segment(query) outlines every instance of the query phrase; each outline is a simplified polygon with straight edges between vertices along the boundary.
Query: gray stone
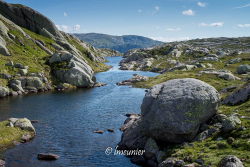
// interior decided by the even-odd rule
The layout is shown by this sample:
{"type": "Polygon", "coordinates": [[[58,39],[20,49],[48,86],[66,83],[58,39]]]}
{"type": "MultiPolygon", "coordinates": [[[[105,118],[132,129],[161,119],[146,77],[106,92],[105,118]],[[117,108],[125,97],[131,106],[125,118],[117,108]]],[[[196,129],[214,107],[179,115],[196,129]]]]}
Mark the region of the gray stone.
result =
{"type": "Polygon", "coordinates": [[[35,132],[35,129],[32,124],[31,121],[26,118],[20,118],[22,119],[18,119],[14,124],[15,127],[18,127],[22,129],[23,130],[32,131],[30,132],[35,132]]]}
{"type": "Polygon", "coordinates": [[[158,155],[157,154],[159,150],[159,148],[155,140],[151,138],[149,138],[149,140],[148,138],[144,148],[146,152],[153,153],[154,155],[158,155]]]}
{"type": "Polygon", "coordinates": [[[4,87],[0,86],[0,97],[4,97],[9,95],[9,89],[4,87]]]}
{"type": "Polygon", "coordinates": [[[233,130],[237,129],[237,127],[241,124],[241,120],[239,118],[236,114],[234,114],[221,120],[222,127],[222,131],[225,133],[229,132],[233,130]]]}
{"type": "Polygon", "coordinates": [[[26,69],[27,67],[20,63],[18,63],[14,64],[14,67],[17,68],[22,69],[26,69]]]}
{"type": "Polygon", "coordinates": [[[222,158],[218,165],[218,167],[244,167],[243,164],[240,159],[233,155],[227,155],[229,156],[224,156],[226,157],[222,158]]]}
{"type": "Polygon", "coordinates": [[[250,72],[250,65],[246,64],[242,65],[240,65],[237,69],[237,73],[240,74],[245,74],[249,72],[250,72]]]}
{"type": "Polygon", "coordinates": [[[37,89],[40,89],[44,87],[44,85],[40,78],[36,77],[30,77],[26,78],[26,87],[33,87],[37,89]]]}
{"type": "Polygon", "coordinates": [[[132,85],[134,83],[144,81],[146,81],[150,78],[146,76],[137,75],[139,74],[134,74],[132,78],[127,80],[126,80],[116,83],[118,85],[132,85]]]}
{"type": "Polygon", "coordinates": [[[238,63],[242,61],[242,58],[235,58],[230,60],[229,59],[228,64],[234,64],[238,63]]]}
{"type": "Polygon", "coordinates": [[[235,76],[231,73],[222,73],[218,75],[218,77],[226,80],[238,80],[239,78],[235,76]]]}
{"type": "Polygon", "coordinates": [[[183,167],[185,163],[183,160],[179,160],[179,159],[172,157],[170,157],[168,158],[159,164],[158,167],[183,167]]]}
{"type": "Polygon", "coordinates": [[[216,57],[204,57],[199,59],[202,61],[216,61],[220,60],[216,57]]]}
{"type": "Polygon", "coordinates": [[[157,155],[156,153],[156,158],[159,165],[162,161],[163,161],[166,154],[164,154],[166,153],[162,151],[158,151],[157,155]]]}
{"type": "Polygon", "coordinates": [[[12,122],[10,123],[15,124],[15,122],[19,119],[17,118],[9,118],[9,122],[12,122]]]}
{"type": "Polygon", "coordinates": [[[19,73],[23,76],[27,75],[28,71],[28,69],[19,69],[19,73]]]}
{"type": "Polygon", "coordinates": [[[231,105],[236,105],[246,102],[248,99],[249,101],[250,95],[250,83],[249,83],[247,84],[246,84],[236,91],[234,92],[230,95],[224,99],[222,103],[224,104],[231,105]]]}
{"type": "Polygon", "coordinates": [[[0,78],[5,79],[10,79],[12,76],[8,74],[4,73],[0,73],[0,78]]]}
{"type": "Polygon", "coordinates": [[[141,107],[142,115],[142,123],[143,129],[145,134],[157,140],[160,140],[166,142],[180,143],[186,141],[192,140],[197,133],[200,125],[205,122],[209,119],[216,113],[220,98],[219,99],[219,94],[215,88],[211,86],[206,83],[199,80],[190,78],[184,79],[177,79],[171,80],[161,84],[155,86],[147,92],[145,96],[141,107]]]}
{"type": "Polygon", "coordinates": [[[196,136],[195,140],[200,141],[202,141],[212,136],[212,135],[220,132],[220,129],[215,127],[211,127],[213,128],[210,128],[200,133],[196,136]]]}
{"type": "Polygon", "coordinates": [[[2,1],[0,1],[0,14],[1,14],[5,17],[13,22],[19,26],[26,28],[32,31],[41,35],[44,35],[44,30],[45,30],[51,34],[52,34],[54,38],[60,39],[64,39],[62,35],[56,27],[53,22],[49,20],[49,19],[38,12],[30,8],[23,5],[18,5],[10,4],[6,2],[2,1]]]}
{"type": "Polygon", "coordinates": [[[14,65],[13,61],[11,61],[9,62],[4,65],[9,66],[13,67],[14,65]]]}
{"type": "Polygon", "coordinates": [[[92,87],[94,84],[94,77],[93,75],[94,73],[90,66],[82,59],[77,57],[77,55],[72,54],[68,52],[60,52],[56,53],[51,57],[49,61],[52,66],[56,63],[65,62],[69,65],[63,69],[54,69],[53,72],[55,75],[57,79],[64,83],[68,83],[75,86],[80,87],[92,87]]]}
{"type": "Polygon", "coordinates": [[[144,136],[142,132],[141,121],[142,120],[138,119],[128,128],[123,132],[121,140],[118,145],[119,145],[119,148],[124,149],[132,149],[130,150],[137,149],[144,149],[145,145],[147,141],[147,137],[144,136]]]}
{"type": "Polygon", "coordinates": [[[4,55],[5,56],[10,56],[10,54],[8,50],[5,45],[5,41],[3,40],[1,36],[0,37],[0,54],[4,55]]]}
{"type": "Polygon", "coordinates": [[[9,87],[15,91],[19,91],[24,92],[23,87],[22,89],[22,84],[20,80],[11,80],[9,85],[11,86],[9,87]]]}

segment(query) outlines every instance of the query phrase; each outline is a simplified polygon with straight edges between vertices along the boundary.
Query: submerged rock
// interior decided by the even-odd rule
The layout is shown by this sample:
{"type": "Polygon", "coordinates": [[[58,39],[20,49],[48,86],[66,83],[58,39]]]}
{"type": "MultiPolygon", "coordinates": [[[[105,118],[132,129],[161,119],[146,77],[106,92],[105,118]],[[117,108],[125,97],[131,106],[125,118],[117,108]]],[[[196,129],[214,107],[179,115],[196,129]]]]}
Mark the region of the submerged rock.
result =
{"type": "Polygon", "coordinates": [[[197,133],[200,125],[208,120],[216,113],[220,98],[219,99],[219,94],[215,88],[211,86],[206,83],[196,79],[187,78],[185,79],[177,79],[171,80],[161,84],[154,86],[145,96],[141,107],[142,113],[142,121],[143,130],[146,135],[158,140],[166,142],[180,143],[185,141],[192,140],[197,133]]]}

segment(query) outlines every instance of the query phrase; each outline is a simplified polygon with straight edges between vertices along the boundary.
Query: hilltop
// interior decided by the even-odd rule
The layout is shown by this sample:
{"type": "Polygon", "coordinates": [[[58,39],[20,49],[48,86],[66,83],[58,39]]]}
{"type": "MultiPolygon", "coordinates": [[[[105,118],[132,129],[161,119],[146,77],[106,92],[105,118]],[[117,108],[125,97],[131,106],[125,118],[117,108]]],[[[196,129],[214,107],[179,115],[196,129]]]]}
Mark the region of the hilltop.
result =
{"type": "Polygon", "coordinates": [[[92,33],[88,33],[84,34],[73,34],[76,36],[80,39],[89,43],[95,47],[100,48],[107,48],[111,49],[116,50],[122,53],[126,52],[131,49],[140,48],[146,48],[155,46],[163,44],[163,42],[154,40],[151,39],[146,37],[134,35],[129,35],[117,36],[104,34],[92,33]]]}
{"type": "Polygon", "coordinates": [[[0,0],[0,84],[0,96],[14,95],[23,94],[30,92],[46,91],[52,89],[63,89],[71,87],[93,87],[96,81],[93,73],[106,70],[109,68],[104,64],[104,57],[113,51],[96,49],[89,44],[85,43],[74,36],[58,30],[55,25],[50,19],[38,12],[26,6],[18,4],[10,4],[0,0]]]}

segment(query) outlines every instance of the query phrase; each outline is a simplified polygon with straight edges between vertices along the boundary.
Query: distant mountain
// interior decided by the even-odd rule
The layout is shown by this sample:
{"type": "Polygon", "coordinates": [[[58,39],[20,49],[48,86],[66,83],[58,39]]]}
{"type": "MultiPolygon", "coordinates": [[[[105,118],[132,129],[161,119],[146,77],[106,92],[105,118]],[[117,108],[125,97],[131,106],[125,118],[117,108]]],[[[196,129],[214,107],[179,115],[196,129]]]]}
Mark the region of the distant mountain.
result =
{"type": "Polygon", "coordinates": [[[141,36],[132,35],[116,36],[104,34],[92,33],[88,33],[84,34],[73,34],[76,36],[80,39],[84,41],[89,43],[95,47],[100,48],[107,48],[111,49],[116,50],[122,53],[126,52],[131,49],[140,48],[146,48],[155,46],[163,44],[163,42],[154,40],[152,39],[141,36]]]}

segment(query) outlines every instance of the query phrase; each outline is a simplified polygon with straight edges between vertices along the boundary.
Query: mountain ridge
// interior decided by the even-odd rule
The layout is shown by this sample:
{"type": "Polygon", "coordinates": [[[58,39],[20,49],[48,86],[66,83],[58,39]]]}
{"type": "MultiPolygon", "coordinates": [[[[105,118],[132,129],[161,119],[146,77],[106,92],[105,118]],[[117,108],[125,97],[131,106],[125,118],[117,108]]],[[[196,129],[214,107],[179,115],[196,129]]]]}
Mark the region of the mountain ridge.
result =
{"type": "Polygon", "coordinates": [[[131,49],[135,49],[146,48],[157,46],[163,44],[164,44],[164,42],[158,41],[147,37],[136,35],[120,35],[122,36],[111,35],[99,33],[74,33],[75,36],[84,41],[88,43],[89,43],[95,47],[100,48],[107,48],[119,51],[120,52],[124,53],[131,49]]]}

